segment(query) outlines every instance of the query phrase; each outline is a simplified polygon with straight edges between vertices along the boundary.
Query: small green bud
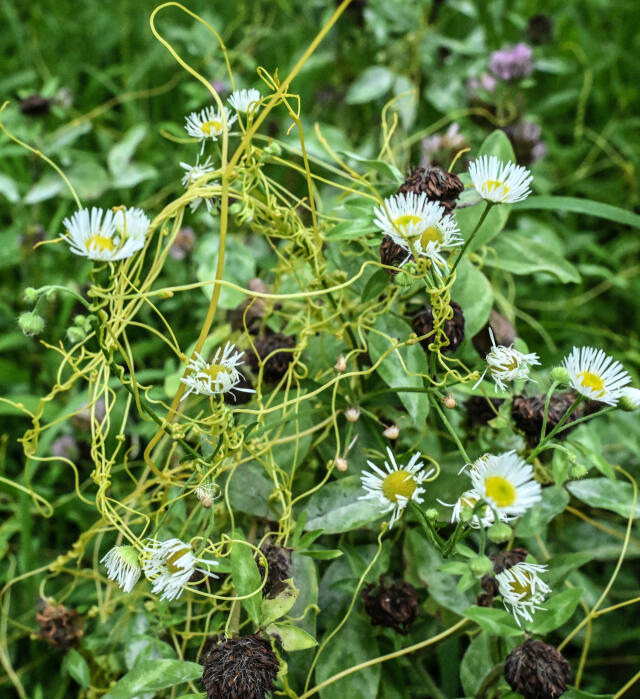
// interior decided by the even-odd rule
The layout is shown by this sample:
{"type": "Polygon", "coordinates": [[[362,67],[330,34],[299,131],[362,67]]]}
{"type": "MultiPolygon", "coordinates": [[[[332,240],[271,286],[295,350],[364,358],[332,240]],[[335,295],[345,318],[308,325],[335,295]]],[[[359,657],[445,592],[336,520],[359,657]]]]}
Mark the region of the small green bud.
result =
{"type": "Polygon", "coordinates": [[[242,212],[243,208],[243,203],[237,201],[235,202],[229,206],[229,211],[232,215],[236,215],[242,212]]]}
{"type": "Polygon", "coordinates": [[[569,475],[571,479],[580,479],[585,477],[588,473],[588,469],[584,465],[580,463],[575,463],[577,464],[572,465],[569,471],[569,475]]]}
{"type": "Polygon", "coordinates": [[[34,312],[26,312],[21,314],[18,320],[18,324],[25,335],[32,336],[40,334],[43,330],[45,326],[45,321],[41,316],[34,312]]]}
{"type": "Polygon", "coordinates": [[[394,278],[393,280],[396,285],[403,287],[407,287],[412,285],[415,280],[404,271],[400,271],[394,278]]]}
{"type": "Polygon", "coordinates": [[[73,344],[78,343],[85,339],[86,333],[84,329],[76,326],[72,326],[67,328],[66,335],[67,339],[73,344]]]}
{"type": "Polygon", "coordinates": [[[460,514],[460,521],[464,523],[469,523],[472,519],[474,517],[473,508],[466,506],[462,506],[460,514]]]}
{"type": "Polygon", "coordinates": [[[632,412],[640,407],[640,391],[637,389],[631,388],[623,389],[623,393],[618,402],[617,407],[626,412],[632,412]]]}
{"type": "Polygon", "coordinates": [[[437,521],[439,517],[438,509],[434,508],[430,508],[425,511],[425,515],[428,520],[433,521],[437,521]]]}
{"type": "Polygon", "coordinates": [[[569,384],[571,379],[569,374],[565,367],[559,366],[561,367],[555,367],[551,372],[551,379],[555,382],[562,384],[569,384]]]}
{"type": "Polygon", "coordinates": [[[490,541],[497,544],[507,542],[511,538],[512,532],[511,528],[505,522],[496,522],[487,529],[487,534],[490,541]]]}
{"type": "Polygon", "coordinates": [[[270,155],[280,156],[282,154],[282,150],[279,144],[275,142],[272,142],[264,148],[264,153],[270,155]]]}
{"type": "Polygon", "coordinates": [[[39,290],[33,287],[26,287],[24,290],[24,299],[26,303],[33,304],[37,301],[39,294],[39,290]]]}
{"type": "Polygon", "coordinates": [[[86,317],[82,314],[77,314],[74,318],[73,320],[74,324],[80,327],[84,327],[84,325],[86,321],[86,317]]]}
{"type": "Polygon", "coordinates": [[[488,574],[493,573],[493,562],[486,556],[477,556],[470,560],[468,564],[470,570],[473,576],[479,579],[488,574]]]}

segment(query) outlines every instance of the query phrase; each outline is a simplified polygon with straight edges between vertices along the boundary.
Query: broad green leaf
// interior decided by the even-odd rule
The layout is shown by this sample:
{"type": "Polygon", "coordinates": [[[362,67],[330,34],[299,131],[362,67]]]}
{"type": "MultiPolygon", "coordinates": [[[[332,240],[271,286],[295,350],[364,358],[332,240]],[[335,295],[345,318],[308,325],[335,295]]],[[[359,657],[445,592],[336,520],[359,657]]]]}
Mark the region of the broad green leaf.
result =
{"type": "Polygon", "coordinates": [[[371,217],[367,218],[357,218],[341,222],[329,230],[326,234],[324,239],[331,240],[341,240],[358,239],[363,238],[369,233],[375,232],[377,228],[373,223],[371,217]]]}
{"type": "Polygon", "coordinates": [[[533,616],[533,622],[530,626],[529,630],[533,633],[542,635],[554,630],[559,627],[571,618],[580,600],[583,593],[582,588],[570,588],[544,601],[542,604],[543,609],[536,610],[533,616]]]}
{"type": "Polygon", "coordinates": [[[340,533],[352,530],[379,519],[383,517],[379,503],[372,500],[362,500],[358,499],[364,494],[359,476],[354,475],[330,482],[310,497],[306,504],[307,520],[305,528],[308,530],[323,529],[325,534],[340,533]]]}
{"type": "MultiPolygon", "coordinates": [[[[81,200],[87,200],[89,201],[97,199],[110,188],[111,183],[108,173],[98,162],[89,159],[85,159],[76,163],[68,172],[68,177],[81,200]]],[[[68,197],[72,197],[65,186],[62,191],[68,197]]]]}
{"type": "Polygon", "coordinates": [[[367,282],[361,298],[363,303],[372,299],[379,295],[387,286],[390,282],[390,278],[387,271],[383,269],[377,269],[371,276],[367,282]]]}
{"type": "Polygon", "coordinates": [[[548,563],[548,573],[544,580],[550,585],[552,589],[559,589],[559,587],[570,573],[580,567],[593,560],[593,553],[589,551],[582,551],[573,553],[563,553],[552,556],[548,563]]]}
{"type": "MultiPolygon", "coordinates": [[[[380,655],[376,636],[372,631],[370,621],[354,611],[345,624],[326,647],[316,667],[315,680],[319,683],[346,669],[376,657],[380,655]]],[[[381,670],[380,663],[349,675],[321,690],[319,694],[322,699],[371,699],[378,696],[378,687],[381,670]]]]}
{"type": "Polygon", "coordinates": [[[33,204],[50,199],[59,195],[64,190],[66,186],[61,178],[57,174],[47,173],[35,184],[29,190],[25,195],[23,201],[24,204],[33,204]]]}
{"type": "Polygon", "coordinates": [[[475,696],[487,674],[490,672],[494,665],[491,654],[491,639],[489,635],[485,633],[481,633],[472,640],[463,657],[460,666],[460,680],[466,696],[475,696]]]}
{"type": "Polygon", "coordinates": [[[415,121],[417,111],[418,97],[418,90],[408,77],[400,75],[396,77],[393,86],[393,92],[397,99],[393,102],[392,107],[398,112],[403,127],[407,130],[411,128],[415,121]]]}
{"type": "Polygon", "coordinates": [[[315,638],[302,629],[291,624],[283,623],[272,623],[266,629],[267,633],[275,637],[281,644],[286,651],[291,651],[304,650],[316,646],[317,642],[315,638]]]}
{"type": "Polygon", "coordinates": [[[587,215],[605,219],[618,223],[640,229],[640,215],[608,204],[591,200],[560,196],[531,196],[513,206],[518,210],[542,210],[563,211],[587,215]]]}
{"type": "Polygon", "coordinates": [[[18,187],[13,179],[4,173],[0,173],[0,192],[9,202],[14,203],[19,201],[20,197],[18,187]]]}
{"type": "MultiPolygon", "coordinates": [[[[375,170],[397,184],[401,184],[405,179],[401,171],[397,167],[382,160],[365,158],[353,152],[340,150],[339,153],[347,158],[351,159],[368,167],[375,170]]],[[[373,208],[371,201],[369,200],[368,204],[369,208],[373,208]]]]}
{"type": "Polygon", "coordinates": [[[382,66],[370,66],[350,85],[345,98],[346,104],[362,104],[376,99],[383,96],[392,86],[394,78],[394,74],[389,70],[382,66]]]}
{"type": "Polygon", "coordinates": [[[316,612],[314,606],[318,604],[318,591],[317,568],[311,559],[298,555],[296,551],[292,551],[290,574],[299,592],[297,600],[290,612],[290,616],[296,619],[297,624],[313,635],[316,633],[316,612]]]}
{"type": "Polygon", "coordinates": [[[253,551],[247,544],[242,542],[243,538],[240,531],[236,530],[235,539],[232,545],[230,558],[232,579],[238,596],[252,595],[240,601],[254,623],[258,624],[260,620],[261,606],[261,593],[259,589],[262,583],[262,579],[254,557],[253,551]]]}
{"type": "Polygon", "coordinates": [[[451,297],[462,307],[465,319],[465,333],[467,337],[472,337],[483,328],[489,317],[493,301],[493,291],[491,285],[483,273],[479,270],[467,259],[462,259],[456,271],[456,280],[452,288],[451,297]]]}
{"type": "MultiPolygon", "coordinates": [[[[389,387],[407,387],[424,388],[424,379],[417,374],[428,374],[428,367],[425,353],[421,344],[417,343],[391,351],[377,368],[377,373],[389,387]],[[399,357],[403,360],[406,370],[403,366],[399,357]]],[[[391,347],[394,338],[401,342],[409,338],[412,330],[406,322],[391,315],[377,317],[373,330],[368,333],[368,347],[371,358],[374,363],[391,347]]],[[[420,429],[425,420],[429,410],[429,400],[427,392],[399,392],[398,397],[407,410],[416,427],[420,429]]]]}
{"type": "Polygon", "coordinates": [[[79,652],[72,648],[67,653],[64,657],[62,665],[63,672],[67,672],[73,679],[85,689],[89,687],[90,683],[90,671],[87,662],[79,652]]]}
{"type": "Polygon", "coordinates": [[[581,279],[579,272],[571,263],[539,241],[532,240],[525,232],[517,232],[503,231],[499,238],[494,242],[484,261],[486,265],[505,270],[518,275],[530,274],[536,272],[547,272],[555,276],[563,283],[573,282],[578,283],[581,279]]]}
{"type": "Polygon", "coordinates": [[[154,178],[157,174],[157,170],[151,165],[144,163],[130,163],[119,171],[118,174],[113,176],[112,182],[112,186],[118,188],[128,188],[136,185],[143,181],[154,178]]]}
{"type": "Polygon", "coordinates": [[[124,651],[124,656],[127,669],[132,669],[137,662],[145,662],[151,654],[155,657],[174,659],[176,656],[175,649],[171,646],[155,637],[148,635],[141,635],[136,634],[129,636],[124,651]]]}
{"type": "Polygon", "coordinates": [[[474,605],[464,611],[464,616],[477,623],[482,629],[490,634],[506,638],[514,636],[518,636],[524,633],[523,629],[518,626],[512,615],[501,609],[485,607],[480,607],[474,605]]]}
{"type": "Polygon", "coordinates": [[[531,537],[544,533],[544,528],[553,518],[564,510],[569,501],[569,497],[566,491],[561,486],[553,486],[542,489],[542,499],[535,506],[531,507],[519,521],[517,527],[517,536],[526,537],[531,537]]]}
{"type": "Polygon", "coordinates": [[[263,598],[261,605],[261,620],[263,625],[268,625],[287,614],[295,603],[298,597],[298,591],[291,583],[290,579],[285,589],[274,598],[263,598]]]}
{"type": "Polygon", "coordinates": [[[637,502],[633,503],[634,492],[631,483],[619,481],[613,481],[607,478],[590,478],[582,481],[574,481],[568,484],[567,488],[575,497],[593,507],[600,508],[612,511],[625,518],[629,518],[633,514],[633,518],[640,518],[640,508],[637,502]]]}
{"type": "Polygon", "coordinates": [[[128,165],[136,149],[147,133],[148,128],[146,124],[141,123],[134,126],[127,131],[119,142],[112,146],[107,157],[108,168],[112,176],[116,179],[120,177],[122,172],[128,165]]]}
{"type": "Polygon", "coordinates": [[[300,555],[307,556],[310,558],[318,560],[332,560],[339,557],[343,555],[343,552],[341,550],[331,549],[308,549],[306,550],[299,550],[298,552],[300,555]]]}
{"type": "Polygon", "coordinates": [[[104,697],[104,699],[130,699],[136,695],[145,692],[156,692],[186,682],[197,680],[202,676],[203,666],[197,663],[179,660],[157,659],[152,662],[137,665],[118,681],[104,697]]]}

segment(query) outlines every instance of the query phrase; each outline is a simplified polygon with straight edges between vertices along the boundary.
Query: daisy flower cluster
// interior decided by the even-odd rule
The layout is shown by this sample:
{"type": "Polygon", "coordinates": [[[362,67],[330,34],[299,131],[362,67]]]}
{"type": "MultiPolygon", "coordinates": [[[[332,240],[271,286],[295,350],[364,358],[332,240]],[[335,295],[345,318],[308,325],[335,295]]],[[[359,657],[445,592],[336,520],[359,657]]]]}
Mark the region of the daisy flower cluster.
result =
{"type": "Polygon", "coordinates": [[[218,394],[236,391],[253,393],[253,389],[237,386],[244,378],[238,368],[243,362],[244,352],[236,350],[233,344],[227,342],[223,349],[218,348],[212,360],[208,362],[199,354],[195,352],[195,359],[191,359],[187,365],[190,373],[181,380],[187,387],[183,400],[191,393],[213,396],[218,394]]]}

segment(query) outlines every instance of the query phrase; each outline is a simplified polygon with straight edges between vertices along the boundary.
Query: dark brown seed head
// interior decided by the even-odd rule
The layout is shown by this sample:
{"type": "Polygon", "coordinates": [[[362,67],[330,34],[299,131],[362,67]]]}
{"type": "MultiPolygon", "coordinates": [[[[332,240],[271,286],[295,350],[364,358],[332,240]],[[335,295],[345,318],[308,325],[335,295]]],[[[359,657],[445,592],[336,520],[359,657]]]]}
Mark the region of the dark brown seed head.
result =
{"type": "MultiPolygon", "coordinates": [[[[380,246],[380,257],[382,264],[395,267],[399,267],[407,258],[409,254],[406,249],[394,242],[390,236],[385,235],[380,246]]],[[[397,274],[399,270],[387,269],[386,271],[392,276],[397,274]]]]}
{"type": "MultiPolygon", "coordinates": [[[[539,443],[543,423],[546,395],[539,395],[528,397],[519,395],[514,397],[511,408],[511,416],[516,426],[523,431],[530,446],[534,447],[539,443]]],[[[549,433],[560,421],[575,399],[575,394],[567,392],[553,395],[550,400],[545,434],[549,433]]],[[[569,424],[583,415],[585,411],[581,405],[570,414],[565,424],[569,424]]],[[[571,426],[557,434],[557,438],[564,439],[573,428],[571,426]]]]}
{"type": "Polygon", "coordinates": [[[46,116],[49,113],[51,105],[51,100],[37,94],[33,94],[25,98],[20,101],[20,109],[23,114],[34,117],[46,116]]]}
{"type": "Polygon", "coordinates": [[[492,345],[488,327],[491,327],[495,340],[496,345],[510,346],[514,343],[517,336],[515,328],[507,318],[491,309],[489,320],[486,326],[475,335],[472,340],[475,349],[483,358],[491,351],[492,345]]]}
{"type": "Polygon", "coordinates": [[[363,589],[362,596],[366,612],[370,618],[373,625],[380,625],[392,628],[401,633],[406,634],[417,617],[419,612],[419,602],[418,595],[414,587],[405,581],[401,580],[387,584],[382,576],[377,586],[373,583],[369,584],[363,589]]]}
{"type": "Polygon", "coordinates": [[[441,202],[447,214],[455,208],[457,199],[464,189],[464,185],[457,175],[437,167],[431,167],[425,168],[417,167],[410,174],[398,190],[398,194],[406,194],[412,192],[418,194],[425,193],[429,200],[441,202]]]}
{"type": "MultiPolygon", "coordinates": [[[[291,553],[291,549],[277,546],[266,541],[260,549],[266,558],[268,565],[268,572],[267,581],[262,591],[263,597],[272,599],[285,590],[287,586],[284,581],[290,577],[291,553]]],[[[261,575],[264,579],[264,570],[262,558],[256,554],[256,560],[260,569],[261,575]]]]}
{"type": "Polygon", "coordinates": [[[251,349],[245,353],[248,362],[252,369],[257,373],[262,362],[264,362],[263,378],[265,382],[277,382],[285,375],[293,358],[293,349],[296,345],[296,338],[280,333],[275,333],[256,339],[255,344],[256,353],[251,349]],[[277,350],[288,350],[286,351],[275,351],[277,350]]]}
{"type": "Polygon", "coordinates": [[[77,645],[83,635],[82,627],[83,619],[79,613],[62,605],[55,605],[41,598],[37,602],[36,620],[40,629],[38,636],[48,641],[51,645],[64,652],[77,645]]]}
{"type": "Polygon", "coordinates": [[[566,691],[567,685],[573,681],[571,670],[568,662],[555,647],[538,640],[529,639],[515,649],[507,656],[504,667],[504,676],[508,684],[513,690],[521,693],[525,699],[557,699],[566,691]]]}
{"type": "Polygon", "coordinates": [[[553,37],[553,24],[551,19],[547,15],[541,14],[535,14],[529,19],[526,30],[526,35],[529,42],[533,45],[539,45],[550,42],[553,37]]]}
{"type": "MultiPolygon", "coordinates": [[[[245,331],[245,324],[248,331],[253,334],[257,334],[260,319],[265,315],[267,308],[264,298],[259,297],[249,297],[230,313],[231,326],[233,330],[240,331],[245,331]]],[[[262,293],[268,293],[269,290],[266,284],[259,278],[254,278],[249,280],[248,287],[251,291],[262,293]]]]}
{"type": "Polygon", "coordinates": [[[518,547],[502,552],[491,554],[490,557],[494,565],[494,572],[497,574],[503,572],[519,563],[524,562],[528,555],[528,551],[522,547],[518,547]]]}
{"type": "Polygon", "coordinates": [[[484,592],[479,594],[476,602],[478,606],[491,607],[495,597],[498,593],[498,583],[496,579],[492,574],[484,575],[481,581],[481,586],[484,592]]]}
{"type": "Polygon", "coordinates": [[[213,639],[205,645],[200,661],[204,666],[202,682],[207,692],[208,699],[264,699],[267,694],[273,691],[279,668],[279,662],[268,641],[255,634],[250,636],[221,640],[213,639]]]}
{"type": "Polygon", "coordinates": [[[504,401],[504,399],[494,398],[486,398],[483,396],[472,396],[464,402],[464,406],[467,412],[468,421],[470,425],[482,426],[488,424],[489,421],[496,417],[496,413],[504,401]]]}
{"type": "MultiPolygon", "coordinates": [[[[460,345],[464,338],[464,333],[465,321],[462,309],[456,302],[452,301],[450,304],[452,311],[452,316],[444,322],[443,330],[445,335],[449,342],[447,346],[443,347],[443,351],[454,352],[460,345]]],[[[426,351],[428,351],[429,345],[435,341],[433,312],[431,305],[427,305],[414,314],[412,322],[414,332],[420,337],[427,335],[425,339],[421,340],[421,344],[426,351]]]]}

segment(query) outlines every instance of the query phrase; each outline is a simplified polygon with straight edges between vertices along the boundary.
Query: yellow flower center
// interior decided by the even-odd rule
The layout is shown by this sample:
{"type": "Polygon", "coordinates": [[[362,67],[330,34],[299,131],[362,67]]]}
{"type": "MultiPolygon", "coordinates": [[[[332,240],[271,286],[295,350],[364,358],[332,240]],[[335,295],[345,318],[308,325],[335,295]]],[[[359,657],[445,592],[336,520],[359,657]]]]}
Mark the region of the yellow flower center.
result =
{"type": "Polygon", "coordinates": [[[396,503],[399,497],[410,499],[418,486],[412,474],[405,470],[401,469],[388,474],[383,482],[382,487],[383,495],[391,502],[396,503]]]}
{"type": "Polygon", "coordinates": [[[104,252],[105,250],[112,251],[116,248],[111,238],[99,234],[95,234],[87,239],[85,244],[87,251],[95,250],[96,249],[100,252],[104,252]]]}
{"type": "Polygon", "coordinates": [[[485,490],[486,496],[492,500],[499,507],[504,507],[512,505],[516,499],[516,492],[515,488],[508,480],[501,476],[490,476],[485,479],[485,490]]]}
{"type": "Polygon", "coordinates": [[[189,553],[191,553],[191,549],[189,547],[185,547],[178,550],[172,553],[166,560],[167,568],[171,574],[179,573],[184,571],[185,567],[178,564],[178,561],[184,556],[189,553]]]}
{"type": "Polygon", "coordinates": [[[591,372],[583,371],[578,374],[578,377],[582,386],[586,388],[591,389],[596,392],[598,396],[604,395],[605,382],[601,377],[591,372]]]}
{"type": "Polygon", "coordinates": [[[512,371],[518,368],[518,361],[516,357],[512,358],[511,362],[506,362],[502,364],[500,368],[504,370],[505,371],[512,371]]]}
{"type": "Polygon", "coordinates": [[[486,180],[482,186],[482,189],[487,191],[488,195],[495,193],[501,186],[503,189],[503,198],[505,198],[511,189],[504,182],[497,180],[486,180]]]}
{"type": "Polygon", "coordinates": [[[210,136],[212,132],[216,134],[220,133],[223,127],[222,122],[218,120],[210,120],[202,124],[201,129],[205,135],[210,136]]]}
{"type": "Polygon", "coordinates": [[[393,220],[394,226],[399,229],[406,231],[407,228],[412,224],[416,225],[420,223],[421,219],[419,216],[411,214],[404,214],[393,220]]]}
{"type": "Polygon", "coordinates": [[[217,378],[220,373],[228,373],[228,368],[221,365],[212,365],[208,368],[203,370],[202,373],[206,374],[210,377],[213,382],[215,382],[217,378]]]}
{"type": "Polygon", "coordinates": [[[511,590],[514,594],[519,596],[520,600],[523,601],[531,597],[532,595],[531,581],[529,576],[525,573],[525,577],[527,578],[528,582],[524,584],[517,580],[510,581],[509,586],[511,590]]]}
{"type": "Polygon", "coordinates": [[[442,242],[443,238],[442,234],[440,230],[433,225],[422,232],[420,236],[420,243],[423,248],[426,248],[429,242],[442,242]]]}

